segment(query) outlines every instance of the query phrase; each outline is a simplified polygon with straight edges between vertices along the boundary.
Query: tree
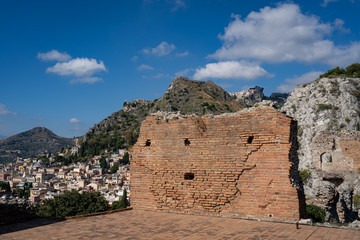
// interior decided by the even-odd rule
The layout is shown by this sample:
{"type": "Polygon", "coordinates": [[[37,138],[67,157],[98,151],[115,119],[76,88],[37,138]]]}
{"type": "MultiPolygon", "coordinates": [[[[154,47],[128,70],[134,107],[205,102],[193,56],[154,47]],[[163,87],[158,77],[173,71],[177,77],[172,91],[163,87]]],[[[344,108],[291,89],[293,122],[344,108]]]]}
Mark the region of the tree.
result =
{"type": "Polygon", "coordinates": [[[356,77],[356,78],[360,77],[360,63],[354,63],[350,65],[346,68],[346,75],[350,77],[356,77]]]}
{"type": "Polygon", "coordinates": [[[127,206],[127,192],[125,188],[123,191],[123,195],[119,203],[119,208],[126,208],[127,206]]]}
{"type": "Polygon", "coordinates": [[[117,172],[119,168],[119,165],[113,165],[110,170],[111,175],[112,174],[117,172]]]}
{"type": "Polygon", "coordinates": [[[64,194],[56,196],[52,199],[46,199],[38,206],[37,211],[37,215],[44,217],[53,217],[64,218],[62,217],[81,215],[93,213],[100,212],[108,210],[108,203],[103,196],[101,196],[99,192],[88,192],[80,193],[77,191],[74,190],[70,191],[66,191],[64,194]]]}
{"type": "Polygon", "coordinates": [[[129,158],[129,154],[130,153],[126,152],[123,157],[121,161],[122,164],[129,164],[130,163],[129,158]]]}
{"type": "Polygon", "coordinates": [[[0,182],[0,189],[3,190],[7,191],[8,193],[10,190],[10,186],[9,182],[0,182]]]}
{"type": "Polygon", "coordinates": [[[107,168],[107,163],[105,157],[101,157],[100,160],[100,166],[103,170],[107,168]]]}
{"type": "Polygon", "coordinates": [[[23,198],[28,199],[30,196],[30,188],[32,188],[32,183],[25,182],[23,188],[21,188],[17,187],[17,193],[20,198],[23,198]]]}

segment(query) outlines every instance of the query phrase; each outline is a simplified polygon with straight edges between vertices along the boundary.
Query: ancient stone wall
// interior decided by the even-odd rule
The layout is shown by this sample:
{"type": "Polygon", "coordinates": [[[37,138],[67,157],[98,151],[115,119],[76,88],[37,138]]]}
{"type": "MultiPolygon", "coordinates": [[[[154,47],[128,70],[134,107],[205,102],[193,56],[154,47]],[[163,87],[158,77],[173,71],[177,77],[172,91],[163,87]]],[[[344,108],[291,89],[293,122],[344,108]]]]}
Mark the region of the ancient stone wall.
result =
{"type": "Polygon", "coordinates": [[[296,149],[291,141],[291,134],[295,123],[291,119],[271,108],[263,108],[254,110],[212,117],[206,116],[202,118],[194,117],[175,119],[165,119],[160,116],[148,116],[142,124],[139,138],[131,153],[131,203],[134,208],[204,215],[216,215],[234,217],[256,218],[272,220],[297,221],[304,209],[304,201],[299,198],[299,192],[292,182],[297,182],[297,171],[296,160],[292,159],[292,163],[289,156],[295,156],[296,149]]]}
{"type": "Polygon", "coordinates": [[[346,171],[357,171],[360,167],[360,133],[356,131],[345,131],[343,132],[331,131],[324,132],[318,133],[313,142],[311,146],[312,150],[312,158],[313,158],[315,167],[319,170],[327,172],[346,171]]]}

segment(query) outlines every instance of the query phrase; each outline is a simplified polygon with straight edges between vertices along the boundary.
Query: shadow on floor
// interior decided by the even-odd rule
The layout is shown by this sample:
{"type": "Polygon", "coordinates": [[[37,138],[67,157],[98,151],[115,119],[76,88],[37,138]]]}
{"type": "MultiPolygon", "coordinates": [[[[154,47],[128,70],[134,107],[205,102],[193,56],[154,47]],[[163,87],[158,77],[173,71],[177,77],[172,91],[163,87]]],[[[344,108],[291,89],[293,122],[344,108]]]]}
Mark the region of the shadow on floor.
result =
{"type": "Polygon", "coordinates": [[[18,223],[9,224],[5,225],[0,225],[0,235],[13,232],[24,230],[31,228],[42,226],[59,222],[63,221],[65,220],[42,218],[37,218],[33,219],[25,221],[18,223]]]}

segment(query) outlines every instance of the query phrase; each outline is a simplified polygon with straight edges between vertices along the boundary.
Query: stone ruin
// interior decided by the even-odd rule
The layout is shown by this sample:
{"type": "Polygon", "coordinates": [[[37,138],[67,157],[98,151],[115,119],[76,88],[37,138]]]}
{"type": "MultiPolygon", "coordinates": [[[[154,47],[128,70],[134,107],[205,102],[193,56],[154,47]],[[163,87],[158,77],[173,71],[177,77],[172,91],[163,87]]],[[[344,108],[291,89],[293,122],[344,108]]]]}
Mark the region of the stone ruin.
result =
{"type": "Polygon", "coordinates": [[[190,214],[245,218],[294,222],[304,215],[305,201],[299,181],[296,134],[297,126],[295,121],[272,108],[252,108],[233,114],[200,117],[192,116],[179,116],[168,118],[163,115],[150,115],[143,121],[137,143],[131,150],[131,204],[134,208],[140,209],[190,214]]]}

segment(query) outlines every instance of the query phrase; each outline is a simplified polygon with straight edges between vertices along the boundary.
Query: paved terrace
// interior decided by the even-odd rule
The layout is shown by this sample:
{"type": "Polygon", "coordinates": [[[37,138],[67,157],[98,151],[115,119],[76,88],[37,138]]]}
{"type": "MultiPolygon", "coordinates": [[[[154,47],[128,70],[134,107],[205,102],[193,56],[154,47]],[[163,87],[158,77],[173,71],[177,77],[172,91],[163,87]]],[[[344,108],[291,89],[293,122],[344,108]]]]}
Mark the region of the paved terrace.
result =
{"type": "Polygon", "coordinates": [[[110,214],[50,223],[48,220],[35,220],[17,224],[0,227],[0,239],[4,240],[7,239],[303,239],[347,239],[360,239],[360,231],[351,230],[300,225],[298,230],[295,224],[264,222],[236,219],[175,214],[152,212],[136,210],[129,210],[110,214]]]}

